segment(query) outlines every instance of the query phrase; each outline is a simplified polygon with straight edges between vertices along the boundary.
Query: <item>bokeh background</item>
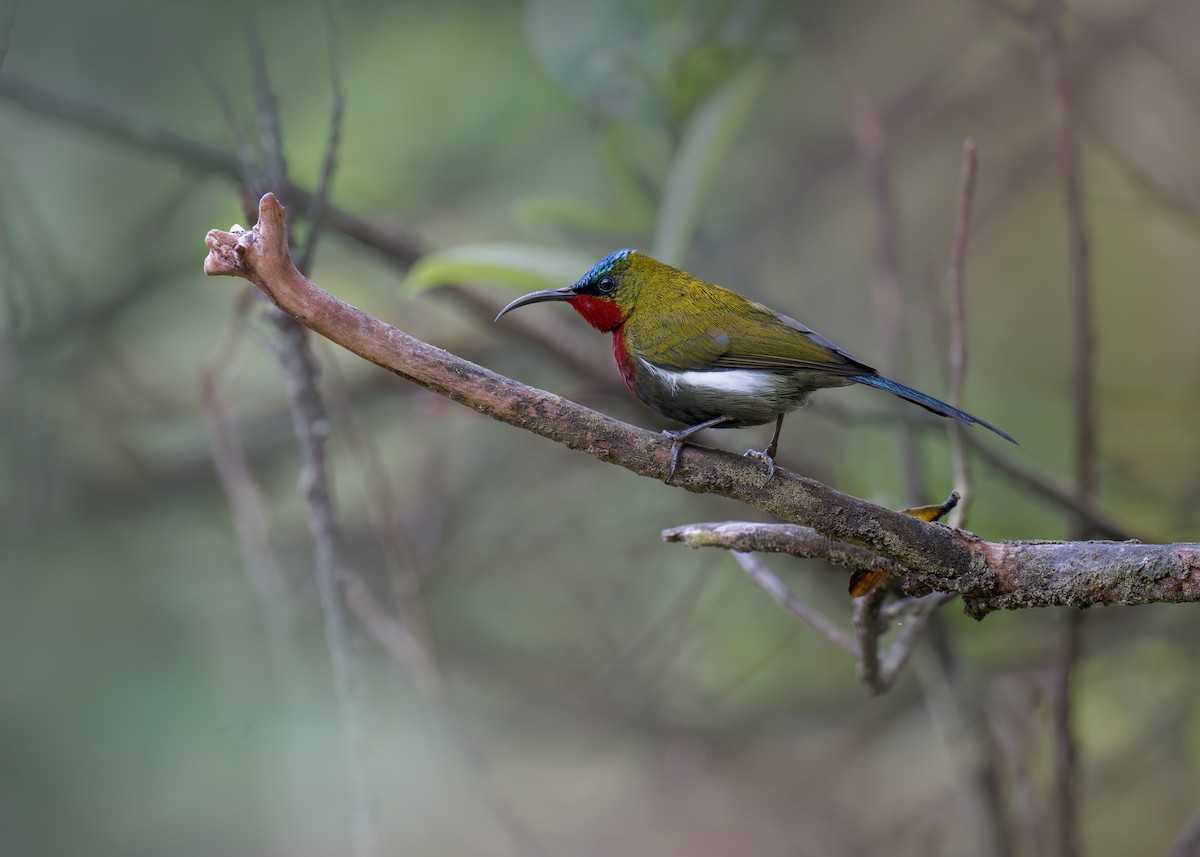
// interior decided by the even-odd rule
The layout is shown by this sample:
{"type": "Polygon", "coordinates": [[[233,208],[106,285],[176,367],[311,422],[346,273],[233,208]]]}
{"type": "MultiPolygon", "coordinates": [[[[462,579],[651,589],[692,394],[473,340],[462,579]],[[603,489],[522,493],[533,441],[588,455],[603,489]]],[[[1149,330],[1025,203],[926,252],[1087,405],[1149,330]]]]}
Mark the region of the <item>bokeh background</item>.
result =
{"type": "MultiPolygon", "coordinates": [[[[1067,487],[1072,477],[1070,272],[1052,116],[1034,27],[993,2],[407,2],[24,2],[19,6],[0,86],[0,854],[794,855],[1056,853],[1054,771],[1064,613],[1048,609],[970,620],[949,604],[890,693],[873,699],[856,682],[853,662],[768,600],[726,555],[662,543],[660,529],[694,521],[761,517],[728,501],[676,491],[481,417],[315,341],[350,598],[343,646],[327,646],[276,326],[240,282],[201,275],[204,232],[246,219],[237,138],[253,151],[270,116],[254,99],[254,56],[266,63],[291,182],[310,191],[320,183],[337,86],[344,100],[330,202],[352,219],[325,223],[311,276],[326,289],[416,335],[497,370],[650,428],[665,425],[618,389],[607,344],[562,306],[536,306],[493,327],[488,312],[534,282],[623,246],[638,247],[788,311],[863,359],[939,396],[946,389],[946,279],[963,139],[976,139],[981,167],[968,269],[969,409],[1020,438],[1001,466],[978,459],[970,528],[990,539],[1063,537],[1066,517],[1012,468],[1067,487]],[[234,430],[251,477],[234,508],[213,464],[234,430]],[[889,264],[902,291],[898,314],[876,297],[889,264]],[[891,191],[890,262],[874,176],[891,191]],[[532,326],[566,350],[527,337],[532,326]]],[[[1062,18],[1090,233],[1096,324],[1097,502],[1127,532],[1150,541],[1195,540],[1200,532],[1200,288],[1200,7],[1180,0],[1078,0],[1062,18]]],[[[1200,696],[1195,609],[1188,605],[1089,611],[1070,684],[1081,854],[1166,854],[1200,800],[1200,696]]],[[[780,463],[887,506],[940,501],[952,484],[944,429],[866,390],[831,392],[786,423],[780,463]],[[901,453],[896,432],[906,413],[917,454],[901,453]]],[[[845,624],[850,612],[844,571],[777,556],[768,562],[802,598],[845,624]]],[[[767,428],[708,437],[734,451],[766,443],[767,428]]]]}

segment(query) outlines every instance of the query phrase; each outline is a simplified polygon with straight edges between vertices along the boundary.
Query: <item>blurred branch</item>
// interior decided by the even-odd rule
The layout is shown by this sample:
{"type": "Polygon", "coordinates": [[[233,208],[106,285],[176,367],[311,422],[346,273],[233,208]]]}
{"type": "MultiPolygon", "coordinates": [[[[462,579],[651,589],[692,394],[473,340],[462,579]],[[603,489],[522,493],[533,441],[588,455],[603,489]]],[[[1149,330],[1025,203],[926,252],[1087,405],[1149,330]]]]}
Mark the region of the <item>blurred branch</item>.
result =
{"type": "MultiPolygon", "coordinates": [[[[691,491],[724,495],[794,523],[805,523],[822,536],[866,548],[906,568],[905,583],[908,589],[962,593],[969,611],[979,617],[992,610],[1051,605],[1130,604],[1200,600],[1200,544],[1152,545],[1104,542],[987,542],[969,533],[927,523],[850,496],[788,471],[765,484],[758,465],[726,452],[689,446],[684,449],[672,484],[691,491]]],[[[284,209],[269,193],[260,202],[259,221],[253,230],[233,233],[213,229],[207,236],[206,274],[248,278],[293,318],[369,361],[481,413],[651,478],[666,479],[672,443],[661,435],[637,428],[495,373],[414,338],[337,299],[312,284],[296,270],[290,259],[284,209]]]]}
{"type": "MultiPolygon", "coordinates": [[[[1046,476],[1043,470],[1023,463],[968,431],[964,436],[965,444],[983,461],[1015,484],[1027,489],[1035,496],[1059,508],[1082,516],[1097,536],[1124,541],[1150,541],[1140,537],[1090,500],[1080,502],[1071,489],[1046,476]]],[[[822,402],[811,405],[811,410],[843,423],[850,423],[907,421],[919,428],[940,431],[945,430],[939,423],[917,412],[875,413],[871,414],[853,413],[835,403],[822,402]]]]}
{"type": "Polygon", "coordinates": [[[1200,808],[1197,808],[1183,827],[1166,857],[1196,857],[1200,852],[1200,808]]]}
{"type": "MultiPolygon", "coordinates": [[[[865,91],[845,66],[838,54],[832,53],[830,61],[836,78],[843,111],[867,181],[874,217],[875,236],[874,247],[875,271],[874,304],[877,330],[884,359],[884,372],[894,377],[907,377],[908,363],[903,331],[904,301],[900,279],[899,241],[896,226],[895,205],[883,118],[865,91]]],[[[897,437],[903,489],[912,503],[927,495],[919,453],[914,433],[907,424],[898,425],[897,437]]]]}
{"type": "Polygon", "coordinates": [[[886,650],[880,649],[880,639],[891,625],[883,610],[887,590],[881,586],[861,597],[855,599],[853,620],[856,632],[857,651],[855,657],[859,682],[873,695],[883,694],[890,689],[919,642],[929,618],[942,606],[956,596],[940,593],[923,598],[913,603],[896,638],[886,650]]]}
{"type": "Polygon", "coordinates": [[[528,857],[544,857],[549,853],[528,824],[490,777],[482,751],[464,723],[458,707],[454,704],[439,664],[433,639],[428,633],[424,618],[406,606],[403,617],[387,610],[375,596],[365,582],[357,577],[348,577],[345,584],[346,601],[366,632],[408,673],[425,702],[440,719],[462,758],[471,769],[472,782],[511,841],[528,857]]]}
{"type": "Polygon", "coordinates": [[[254,177],[257,181],[251,182],[250,191],[257,196],[269,188],[284,188],[287,183],[288,169],[283,150],[278,98],[269,80],[265,48],[254,15],[250,13],[244,20],[253,89],[255,99],[258,136],[262,165],[261,174],[254,177]],[[261,183],[261,187],[254,186],[261,183]]]}
{"type": "MultiPolygon", "coordinates": [[[[1073,313],[1073,361],[1071,377],[1074,418],[1074,485],[1076,498],[1082,502],[1091,498],[1095,485],[1094,320],[1089,231],[1084,201],[1076,115],[1079,104],[1078,88],[1066,65],[1067,50],[1063,33],[1066,0],[1037,0],[1035,24],[1039,70],[1050,105],[1055,137],[1055,158],[1061,184],[1070,264],[1073,313]]],[[[1073,612],[1067,616],[1062,649],[1056,668],[1055,703],[1053,713],[1056,752],[1055,759],[1054,800],[1059,857],[1076,857],[1080,852],[1078,837],[1078,797],[1075,786],[1077,757],[1071,714],[1071,677],[1079,655],[1083,616],[1073,612]]],[[[1075,515],[1067,531],[1072,538],[1085,538],[1091,530],[1081,516],[1075,515]]]]}
{"type": "Polygon", "coordinates": [[[816,609],[797,598],[779,578],[754,554],[741,551],[734,551],[733,556],[741,568],[753,582],[765,591],[775,602],[798,618],[830,642],[852,656],[856,654],[857,649],[854,641],[840,628],[816,609]]]}
{"type": "MultiPolygon", "coordinates": [[[[251,180],[247,172],[257,170],[252,152],[234,123],[227,98],[201,65],[201,75],[211,91],[233,138],[238,156],[131,117],[51,93],[23,83],[0,77],[0,96],[36,113],[80,127],[147,154],[174,160],[188,169],[227,178],[241,186],[251,180]]],[[[326,200],[316,207],[318,195],[284,178],[282,186],[285,197],[311,214],[317,210],[325,227],[406,268],[427,252],[421,240],[398,229],[381,227],[326,200]]],[[[561,333],[566,326],[540,319],[527,319],[515,314],[503,333],[530,341],[598,389],[624,390],[615,375],[604,372],[561,333]]],[[[478,320],[489,323],[505,302],[468,286],[452,285],[437,290],[468,310],[478,320]]]]}
{"type": "Polygon", "coordinates": [[[0,70],[2,70],[10,44],[12,31],[15,23],[17,0],[0,0],[0,70]]]}
{"type": "Polygon", "coordinates": [[[329,134],[319,182],[307,209],[306,218],[310,226],[299,260],[298,267],[301,271],[310,271],[333,178],[336,167],[345,103],[340,76],[338,56],[338,36],[337,23],[329,0],[322,0],[321,4],[325,19],[327,44],[327,64],[329,72],[331,95],[329,134]]]}
{"type": "Polygon", "coordinates": [[[1053,671],[1053,692],[1051,713],[1054,741],[1054,823],[1059,857],[1074,857],[1081,852],[1078,843],[1078,798],[1076,788],[1076,777],[1078,752],[1073,730],[1072,680],[1074,669],[1080,658],[1084,613],[1073,609],[1067,614],[1063,623],[1062,640],[1053,671]]]}
{"type": "Polygon", "coordinates": [[[1079,498],[1067,487],[1055,481],[1040,470],[992,449],[970,434],[965,434],[966,445],[978,455],[980,459],[1014,482],[1027,488],[1035,495],[1075,515],[1089,526],[1091,532],[1101,537],[1126,541],[1139,541],[1137,534],[1115,519],[1111,514],[1097,506],[1092,498],[1079,498]]]}
{"type": "MultiPolygon", "coordinates": [[[[1062,32],[1063,0],[1038,0],[1037,30],[1039,68],[1050,105],[1055,134],[1054,141],[1055,160],[1059,173],[1064,207],[1070,265],[1074,328],[1071,384],[1074,410],[1074,477],[1077,500],[1087,500],[1092,495],[1095,481],[1095,420],[1093,394],[1093,363],[1094,341],[1089,231],[1084,204],[1076,121],[1078,92],[1073,79],[1068,76],[1064,38],[1062,32]]],[[[1071,527],[1072,538],[1083,538],[1088,530],[1086,523],[1077,515],[1071,527]]]]}
{"type": "Polygon", "coordinates": [[[854,620],[855,638],[851,637],[819,611],[801,600],[753,553],[735,549],[733,556],[746,574],[776,602],[837,647],[855,659],[859,681],[873,695],[880,695],[890,689],[918,642],[927,619],[939,607],[956,596],[940,594],[914,601],[905,613],[905,624],[896,639],[888,649],[880,651],[880,639],[895,620],[895,614],[884,619],[881,610],[888,591],[880,586],[855,602],[854,620]]]}
{"type": "Polygon", "coordinates": [[[1001,752],[991,730],[992,715],[984,689],[956,655],[947,623],[935,615],[927,626],[925,656],[917,663],[917,670],[934,729],[945,747],[952,776],[952,787],[972,854],[978,857],[1004,857],[1016,853],[1005,797],[1001,752]]]}
{"type": "MultiPolygon", "coordinates": [[[[965,308],[965,282],[966,254],[971,225],[971,213],[977,173],[977,157],[975,140],[968,138],[963,144],[963,160],[954,233],[947,275],[949,286],[949,323],[948,400],[951,405],[961,408],[967,358],[965,308]]],[[[951,512],[949,525],[958,529],[964,524],[973,496],[973,488],[970,464],[965,445],[963,427],[955,421],[948,428],[952,454],[954,477],[954,489],[960,496],[960,501],[951,512]]]]}
{"type": "Polygon", "coordinates": [[[1141,193],[1151,198],[1156,205],[1188,220],[1193,226],[1200,218],[1200,189],[1193,183],[1184,182],[1164,176],[1136,151],[1132,145],[1123,139],[1111,122],[1099,110],[1087,115],[1089,128],[1096,132],[1091,136],[1115,162],[1118,167],[1141,193]]]}
{"type": "MultiPolygon", "coordinates": [[[[28,110],[93,132],[120,144],[154,156],[168,158],[195,172],[221,176],[241,185],[245,178],[239,158],[225,151],[129,116],[42,90],[26,83],[0,77],[0,96],[28,110]]],[[[384,229],[333,204],[324,207],[326,224],[332,229],[389,258],[410,264],[423,254],[421,241],[396,229],[384,229]]],[[[311,206],[314,193],[285,179],[280,187],[291,202],[306,207],[311,206]]]]}
{"type": "MultiPolygon", "coordinates": [[[[227,378],[236,359],[248,311],[254,300],[254,291],[248,287],[237,303],[230,327],[201,376],[201,400],[217,475],[231,510],[235,533],[245,566],[260,600],[271,617],[286,603],[287,586],[269,538],[265,506],[246,459],[244,445],[236,423],[229,411],[224,393],[227,378]]],[[[273,637],[277,637],[278,623],[269,618],[268,630],[273,637]]]]}

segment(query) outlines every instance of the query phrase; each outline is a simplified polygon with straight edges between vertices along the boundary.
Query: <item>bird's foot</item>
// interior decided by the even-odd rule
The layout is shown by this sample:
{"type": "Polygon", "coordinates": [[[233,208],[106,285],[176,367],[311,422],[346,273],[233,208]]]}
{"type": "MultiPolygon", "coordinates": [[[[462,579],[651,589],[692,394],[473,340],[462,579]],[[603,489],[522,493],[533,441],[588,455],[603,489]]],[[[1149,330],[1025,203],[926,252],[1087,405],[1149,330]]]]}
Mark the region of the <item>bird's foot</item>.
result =
{"type": "Polygon", "coordinates": [[[675,475],[681,450],[686,441],[689,434],[686,430],[675,431],[671,430],[663,430],[662,434],[672,440],[672,447],[670,455],[669,470],[668,475],[664,481],[667,485],[671,483],[675,475]]]}
{"type": "Polygon", "coordinates": [[[775,454],[776,450],[773,446],[766,449],[761,451],[752,449],[745,452],[744,457],[763,462],[767,468],[767,477],[763,486],[770,483],[776,471],[775,454]]]}
{"type": "Polygon", "coordinates": [[[672,448],[670,456],[670,465],[668,475],[664,481],[669,485],[672,481],[678,465],[681,449],[691,436],[705,429],[719,426],[723,423],[729,422],[729,417],[719,416],[681,430],[672,430],[664,429],[661,433],[672,441],[672,448]]]}

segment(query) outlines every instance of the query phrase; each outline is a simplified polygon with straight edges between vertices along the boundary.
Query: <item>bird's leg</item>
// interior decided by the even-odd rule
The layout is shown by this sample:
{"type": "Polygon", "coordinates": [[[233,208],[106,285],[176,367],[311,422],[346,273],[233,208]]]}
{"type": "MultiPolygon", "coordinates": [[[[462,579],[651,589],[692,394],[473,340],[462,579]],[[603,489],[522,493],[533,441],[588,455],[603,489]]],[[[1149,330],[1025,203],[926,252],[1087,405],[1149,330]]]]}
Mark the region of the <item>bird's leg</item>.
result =
{"type": "Polygon", "coordinates": [[[767,479],[764,485],[769,483],[773,477],[776,470],[775,457],[784,417],[781,412],[777,418],[774,434],[767,448],[762,451],[748,450],[743,456],[764,462],[767,466],[767,479]]]}
{"type": "Polygon", "coordinates": [[[671,439],[673,443],[671,454],[669,472],[665,482],[670,484],[675,474],[681,449],[687,440],[693,435],[705,429],[716,426],[729,420],[724,416],[720,416],[681,430],[663,430],[662,434],[671,439]]]}

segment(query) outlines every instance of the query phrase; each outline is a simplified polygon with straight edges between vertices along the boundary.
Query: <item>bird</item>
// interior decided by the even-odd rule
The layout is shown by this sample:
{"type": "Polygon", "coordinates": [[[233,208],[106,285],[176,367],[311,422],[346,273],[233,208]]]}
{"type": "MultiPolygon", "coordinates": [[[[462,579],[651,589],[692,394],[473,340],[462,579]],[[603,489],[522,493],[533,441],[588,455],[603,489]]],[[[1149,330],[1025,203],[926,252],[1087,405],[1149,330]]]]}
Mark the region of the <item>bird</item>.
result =
{"type": "Polygon", "coordinates": [[[624,384],[646,406],[687,428],[662,431],[672,442],[668,483],[674,478],[683,445],[695,434],[707,428],[742,428],[775,423],[773,436],[765,450],[748,450],[745,455],[766,465],[766,484],[773,478],[784,415],[805,404],[814,390],[859,384],[884,390],[934,413],[968,425],[978,424],[1015,444],[1016,440],[1001,429],[941,400],[883,376],[807,326],[737,292],[700,279],[634,249],[620,249],[599,260],[573,285],[527,293],[504,306],[495,320],[518,308],[545,301],[566,301],[594,329],[612,335],[614,359],[624,384]]]}

